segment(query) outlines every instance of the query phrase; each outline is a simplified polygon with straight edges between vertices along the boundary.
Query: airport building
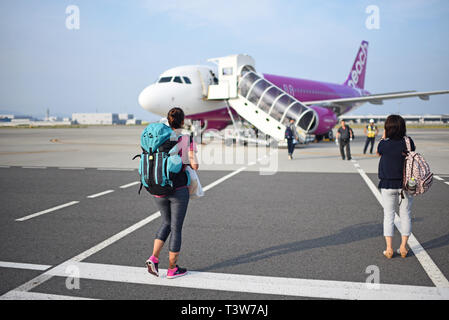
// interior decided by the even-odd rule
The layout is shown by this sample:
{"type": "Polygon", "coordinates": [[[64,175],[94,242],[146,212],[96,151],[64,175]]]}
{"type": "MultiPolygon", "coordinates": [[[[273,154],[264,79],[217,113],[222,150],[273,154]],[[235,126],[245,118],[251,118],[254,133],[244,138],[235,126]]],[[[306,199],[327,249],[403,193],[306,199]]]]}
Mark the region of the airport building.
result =
{"type": "Polygon", "coordinates": [[[72,116],[72,121],[79,124],[84,124],[89,125],[87,124],[107,125],[118,124],[119,122],[119,118],[118,114],[114,113],[73,113],[72,116]]]}
{"type": "Polygon", "coordinates": [[[134,115],[132,114],[103,113],[72,113],[72,121],[77,124],[94,125],[115,125],[113,124],[122,125],[137,124],[141,124],[141,120],[134,119],[134,115]]]}
{"type": "MultiPolygon", "coordinates": [[[[449,123],[449,115],[401,115],[407,123],[412,123],[433,124],[431,123],[440,124],[444,124],[449,123]]],[[[340,120],[344,119],[346,121],[351,121],[355,123],[369,123],[369,119],[374,119],[375,122],[384,122],[389,115],[344,115],[339,117],[340,120]]]]}

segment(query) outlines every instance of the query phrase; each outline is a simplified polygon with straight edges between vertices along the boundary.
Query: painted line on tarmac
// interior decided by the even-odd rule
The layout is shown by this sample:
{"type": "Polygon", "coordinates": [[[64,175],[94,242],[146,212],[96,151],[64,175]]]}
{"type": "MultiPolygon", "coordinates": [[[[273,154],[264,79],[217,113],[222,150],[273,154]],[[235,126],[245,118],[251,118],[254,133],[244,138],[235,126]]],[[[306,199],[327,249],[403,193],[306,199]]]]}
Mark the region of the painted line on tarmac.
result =
{"type": "MultiPolygon", "coordinates": [[[[412,233],[409,238],[408,244],[411,249],[423,268],[424,270],[436,287],[441,288],[449,288],[449,282],[448,280],[441,271],[422,246],[416,238],[412,233]]],[[[382,207],[382,197],[380,192],[371,180],[366,174],[363,169],[357,169],[357,170],[372,192],[382,207]]],[[[396,213],[394,222],[397,229],[400,230],[400,218],[396,213]]]]}
{"type": "Polygon", "coordinates": [[[136,185],[140,183],[140,181],[136,181],[134,182],[120,186],[119,188],[123,189],[128,188],[132,186],[136,185]]]}
{"type": "Polygon", "coordinates": [[[17,221],[22,222],[39,216],[65,208],[79,203],[79,201],[71,201],[73,202],[66,203],[52,208],[35,213],[21,218],[14,220],[17,221]]]}
{"type": "Polygon", "coordinates": [[[363,299],[376,300],[391,300],[429,300],[449,299],[449,288],[442,288],[418,286],[383,284],[377,284],[362,282],[334,281],[263,276],[217,273],[189,271],[186,276],[175,279],[167,279],[165,275],[168,270],[160,269],[160,278],[149,275],[146,268],[139,267],[69,261],[52,269],[47,274],[60,277],[67,277],[66,267],[76,267],[82,279],[162,286],[225,291],[303,297],[342,299],[359,300],[363,299]]]}
{"type": "Polygon", "coordinates": [[[81,167],[58,167],[58,169],[63,170],[85,170],[85,168],[81,167]]]}
{"type": "Polygon", "coordinates": [[[44,271],[52,267],[51,265],[42,265],[36,264],[22,263],[8,262],[4,261],[0,261],[0,267],[5,268],[22,269],[31,270],[35,270],[44,271]]]}
{"type": "Polygon", "coordinates": [[[114,190],[108,190],[95,194],[87,196],[87,198],[91,198],[90,199],[99,197],[110,193],[114,192],[114,190]]]}
{"type": "Polygon", "coordinates": [[[210,189],[221,183],[235,175],[246,169],[248,167],[243,167],[239,169],[238,169],[223,177],[210,184],[203,188],[204,193],[205,192],[210,189]]]}
{"type": "MultiPolygon", "coordinates": [[[[160,212],[158,211],[136,223],[89,249],[55,267],[55,268],[63,264],[65,265],[80,262],[114,243],[156,219],[160,216],[160,212]]],[[[17,292],[27,292],[47,281],[53,277],[51,269],[47,271],[12,290],[0,296],[0,301],[3,297],[7,297],[11,294],[17,294],[17,292]]],[[[228,179],[247,168],[246,166],[239,169],[214,182],[203,188],[203,191],[209,190],[228,179]]]]}
{"type": "Polygon", "coordinates": [[[87,298],[61,295],[47,294],[43,293],[35,292],[13,291],[8,292],[8,293],[1,297],[1,299],[6,300],[96,300],[94,299],[87,298]]]}
{"type": "Polygon", "coordinates": [[[12,167],[8,166],[1,165],[0,168],[10,168],[12,167]]]}
{"type": "Polygon", "coordinates": [[[47,167],[45,166],[22,166],[23,169],[47,169],[47,167]]]}
{"type": "MultiPolygon", "coordinates": [[[[357,282],[276,277],[190,271],[183,277],[174,280],[166,278],[167,269],[160,269],[160,278],[149,275],[146,268],[129,266],[80,262],[70,260],[48,271],[48,276],[57,277],[67,277],[67,267],[74,268],[79,271],[80,279],[159,286],[164,287],[174,287],[213,290],[244,293],[267,294],[273,295],[335,299],[364,300],[432,300],[449,299],[449,288],[444,288],[390,284],[374,284],[370,282],[357,282]]],[[[15,289],[5,294],[0,299],[29,300],[50,300],[85,299],[87,298],[23,291],[15,289]]],[[[52,266],[26,264],[8,263],[15,265],[23,265],[20,269],[41,270],[47,269],[52,266]]]]}
{"type": "Polygon", "coordinates": [[[129,168],[97,168],[97,170],[102,171],[133,171],[137,169],[129,168]]]}
{"type": "Polygon", "coordinates": [[[433,177],[438,180],[440,181],[444,181],[445,180],[437,175],[434,175],[433,177]]]}

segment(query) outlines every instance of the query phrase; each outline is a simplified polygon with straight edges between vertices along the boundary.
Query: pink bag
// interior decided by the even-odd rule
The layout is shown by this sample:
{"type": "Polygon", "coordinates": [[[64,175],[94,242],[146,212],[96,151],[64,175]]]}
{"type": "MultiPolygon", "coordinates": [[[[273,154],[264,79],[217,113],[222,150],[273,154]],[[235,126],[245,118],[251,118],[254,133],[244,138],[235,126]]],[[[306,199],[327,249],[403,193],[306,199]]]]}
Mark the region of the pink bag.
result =
{"type": "Polygon", "coordinates": [[[404,137],[408,152],[405,158],[404,162],[403,185],[403,190],[409,194],[415,196],[422,194],[428,191],[432,184],[433,180],[433,174],[430,170],[430,167],[422,155],[411,150],[410,138],[406,136],[404,137]]]}

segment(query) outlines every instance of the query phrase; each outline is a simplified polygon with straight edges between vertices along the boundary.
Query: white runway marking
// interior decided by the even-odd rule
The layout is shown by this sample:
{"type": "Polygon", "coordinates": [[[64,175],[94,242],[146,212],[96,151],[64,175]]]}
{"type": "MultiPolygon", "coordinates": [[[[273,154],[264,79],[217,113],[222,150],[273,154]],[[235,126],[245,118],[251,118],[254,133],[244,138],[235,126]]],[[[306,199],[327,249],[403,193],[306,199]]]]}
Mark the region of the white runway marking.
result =
{"type": "Polygon", "coordinates": [[[140,184],[140,181],[136,181],[134,182],[120,186],[119,188],[124,189],[135,185],[140,184]]]}
{"type": "MultiPolygon", "coordinates": [[[[80,262],[112,244],[116,242],[124,237],[149,223],[154,220],[161,216],[159,211],[154,213],[148,217],[138,222],[124,230],[114,235],[100,243],[89,249],[70,259],[66,263],[69,261],[72,263],[75,262],[80,262]]],[[[47,281],[53,277],[50,273],[51,270],[49,270],[23,284],[15,289],[10,291],[4,295],[0,296],[0,300],[1,299],[11,293],[19,291],[21,292],[25,292],[29,291],[47,281]]],[[[223,177],[203,188],[203,192],[204,191],[208,190],[245,169],[247,167],[243,167],[223,177]]]]}
{"type": "MultiPolygon", "coordinates": [[[[449,288],[442,288],[419,286],[380,284],[375,285],[371,283],[290,278],[280,277],[244,275],[190,271],[186,276],[173,280],[167,279],[165,275],[167,270],[163,269],[159,270],[161,276],[157,278],[148,274],[146,268],[139,267],[81,262],[73,260],[69,260],[46,272],[48,277],[67,277],[67,267],[76,267],[82,279],[172,287],[176,287],[213,290],[302,297],[361,300],[367,299],[372,300],[430,300],[449,299],[449,288]]],[[[48,300],[84,299],[86,298],[21,291],[16,289],[4,295],[0,299],[31,300],[48,300]]],[[[46,270],[52,266],[3,262],[6,268],[13,264],[16,268],[35,270],[46,270]]]]}
{"type": "Polygon", "coordinates": [[[7,166],[1,165],[0,168],[10,168],[10,166],[7,166]]]}
{"type": "Polygon", "coordinates": [[[440,181],[444,181],[444,179],[436,175],[433,176],[433,177],[438,180],[440,181]]]}
{"type": "Polygon", "coordinates": [[[445,184],[449,185],[449,182],[445,182],[445,184]]]}
{"type": "Polygon", "coordinates": [[[175,279],[167,279],[165,275],[167,270],[159,269],[161,277],[155,277],[147,273],[147,268],[68,261],[61,265],[48,271],[48,275],[67,277],[66,270],[67,266],[76,266],[82,279],[86,279],[127,283],[152,285],[237,292],[302,297],[341,299],[369,299],[396,300],[400,299],[415,300],[424,300],[449,299],[449,289],[444,289],[433,287],[381,284],[376,287],[371,283],[339,281],[316,280],[278,277],[231,274],[190,271],[186,276],[175,279]]]}
{"type": "Polygon", "coordinates": [[[80,201],[71,201],[73,202],[66,203],[52,208],[35,213],[21,218],[14,220],[22,222],[50,212],[52,212],[63,208],[77,204],[80,201]]]}
{"type": "Polygon", "coordinates": [[[10,262],[0,261],[0,267],[7,268],[22,269],[31,270],[35,270],[44,271],[52,267],[51,265],[27,264],[29,263],[18,263],[10,262]]]}
{"type": "Polygon", "coordinates": [[[214,187],[228,179],[246,169],[246,167],[241,167],[243,168],[238,169],[223,177],[219,179],[214,182],[203,188],[204,193],[205,192],[210,189],[214,187]]]}
{"type": "Polygon", "coordinates": [[[97,170],[104,171],[133,171],[136,169],[126,168],[97,168],[97,170]]]}
{"type": "Polygon", "coordinates": [[[66,170],[85,170],[85,168],[81,167],[60,167],[57,169],[66,170]]]}
{"type": "Polygon", "coordinates": [[[47,169],[47,167],[43,166],[22,166],[23,169],[47,169]]]}
{"type": "Polygon", "coordinates": [[[95,300],[93,299],[85,298],[81,297],[77,297],[61,295],[47,294],[35,292],[15,291],[11,291],[1,297],[0,299],[5,300],[95,300]]]}
{"type": "Polygon", "coordinates": [[[115,191],[113,190],[108,190],[95,194],[87,196],[87,198],[95,198],[111,193],[115,191]]]}
{"type": "MultiPolygon", "coordinates": [[[[409,238],[408,244],[411,249],[425,271],[436,287],[441,288],[449,288],[449,281],[444,275],[425,250],[416,238],[412,233],[409,238]]],[[[381,194],[374,184],[371,180],[362,169],[357,169],[357,170],[372,192],[382,207],[382,198],[381,194]]],[[[400,217],[396,214],[394,223],[397,229],[400,230],[400,217]]]]}

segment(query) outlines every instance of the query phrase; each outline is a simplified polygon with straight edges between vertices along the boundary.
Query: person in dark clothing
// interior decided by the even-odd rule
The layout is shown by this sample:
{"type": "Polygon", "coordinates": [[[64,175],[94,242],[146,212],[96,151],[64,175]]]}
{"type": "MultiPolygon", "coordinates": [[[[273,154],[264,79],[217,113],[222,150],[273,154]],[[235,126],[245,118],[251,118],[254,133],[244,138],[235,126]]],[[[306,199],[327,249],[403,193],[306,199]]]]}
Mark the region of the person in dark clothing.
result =
{"type": "Polygon", "coordinates": [[[295,122],[294,119],[290,119],[290,123],[287,127],[285,132],[285,136],[287,140],[288,150],[288,157],[291,161],[292,160],[292,156],[296,145],[298,140],[298,136],[294,122],[295,122]]]}
{"type": "Polygon", "coordinates": [[[341,126],[338,130],[336,136],[339,145],[341,156],[344,161],[346,157],[349,161],[350,160],[352,159],[350,149],[350,142],[353,138],[353,132],[351,128],[347,125],[345,124],[345,120],[341,119],[341,126]],[[345,158],[345,154],[344,149],[346,149],[346,156],[345,158]]]}
{"type": "MultiPolygon", "coordinates": [[[[399,200],[403,185],[403,175],[405,155],[408,151],[404,137],[406,136],[406,127],[404,119],[398,115],[391,115],[386,119],[385,126],[385,130],[382,138],[378,145],[377,153],[381,156],[379,163],[378,176],[380,181],[378,186],[381,192],[384,215],[384,235],[386,243],[386,249],[383,253],[388,259],[392,258],[394,253],[392,246],[392,240],[394,232],[394,219],[399,205],[400,226],[399,230],[402,237],[402,241],[398,252],[404,259],[407,255],[408,251],[406,247],[411,231],[411,209],[413,197],[407,193],[403,193],[404,197],[399,204],[399,200]]],[[[415,145],[412,139],[410,138],[411,151],[415,151],[415,145]]]]}

